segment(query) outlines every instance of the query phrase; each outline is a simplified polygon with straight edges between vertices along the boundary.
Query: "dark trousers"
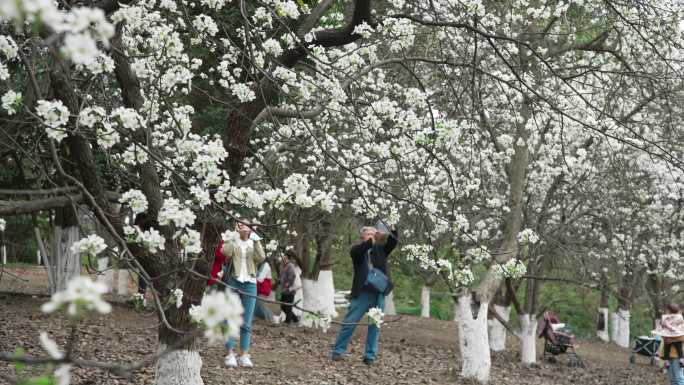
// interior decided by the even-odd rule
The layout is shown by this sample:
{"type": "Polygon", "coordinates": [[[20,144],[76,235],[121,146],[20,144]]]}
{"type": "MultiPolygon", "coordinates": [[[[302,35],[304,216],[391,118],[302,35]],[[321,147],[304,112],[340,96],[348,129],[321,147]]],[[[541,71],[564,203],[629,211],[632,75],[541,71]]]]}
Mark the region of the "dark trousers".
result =
{"type": "Polygon", "coordinates": [[[138,291],[139,293],[144,295],[146,293],[147,283],[141,276],[139,276],[138,281],[138,291]]]}
{"type": "Polygon", "coordinates": [[[281,293],[281,302],[283,302],[280,308],[286,315],[285,323],[298,322],[299,320],[297,316],[293,313],[292,309],[292,305],[294,301],[295,293],[281,293]]]}
{"type": "Polygon", "coordinates": [[[664,345],[663,353],[663,357],[666,361],[670,359],[670,355],[671,345],[675,348],[678,358],[680,358],[684,357],[683,350],[683,343],[680,341],[675,341],[677,342],[668,343],[664,345]]]}

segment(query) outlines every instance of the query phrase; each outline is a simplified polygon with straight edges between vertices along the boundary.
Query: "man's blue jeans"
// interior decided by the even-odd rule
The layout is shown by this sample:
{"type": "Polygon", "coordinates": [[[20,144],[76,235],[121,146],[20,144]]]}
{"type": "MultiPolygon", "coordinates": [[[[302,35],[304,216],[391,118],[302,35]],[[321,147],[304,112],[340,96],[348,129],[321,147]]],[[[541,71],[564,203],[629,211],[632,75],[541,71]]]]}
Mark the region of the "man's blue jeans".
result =
{"type": "MultiPolygon", "coordinates": [[[[249,350],[251,337],[251,328],[255,307],[257,290],[256,288],[256,284],[251,282],[238,282],[235,278],[230,277],[227,284],[231,287],[251,295],[251,296],[240,294],[240,297],[244,311],[243,316],[243,323],[240,329],[240,350],[244,353],[249,350]]],[[[225,347],[229,350],[233,350],[236,344],[235,338],[231,338],[225,343],[225,347]]]]}
{"type": "MultiPolygon", "coordinates": [[[[374,293],[362,291],[358,297],[352,299],[347,313],[343,321],[343,324],[339,332],[333,350],[333,355],[338,356],[344,355],[357,324],[371,308],[377,307],[384,311],[384,306],[385,296],[381,293],[374,293]]],[[[377,354],[380,329],[374,324],[368,326],[368,330],[365,349],[364,358],[370,360],[374,360],[377,354]]]]}
{"type": "Polygon", "coordinates": [[[681,367],[679,363],[679,358],[669,359],[669,366],[667,370],[671,385],[684,385],[684,375],[681,367]]]}

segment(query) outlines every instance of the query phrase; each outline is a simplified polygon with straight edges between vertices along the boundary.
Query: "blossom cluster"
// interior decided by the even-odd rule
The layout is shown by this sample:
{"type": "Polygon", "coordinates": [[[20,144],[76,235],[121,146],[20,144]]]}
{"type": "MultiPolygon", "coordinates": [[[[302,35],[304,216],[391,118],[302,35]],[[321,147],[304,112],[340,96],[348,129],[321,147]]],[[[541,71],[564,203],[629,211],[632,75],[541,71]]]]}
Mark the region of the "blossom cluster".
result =
{"type": "Polygon", "coordinates": [[[95,234],[92,234],[72,244],[71,249],[73,253],[83,254],[88,256],[93,257],[105,250],[107,246],[105,242],[102,238],[95,234]]]}
{"type": "Polygon", "coordinates": [[[242,317],[243,311],[242,304],[238,295],[230,291],[215,291],[207,294],[203,297],[200,305],[191,305],[189,312],[190,316],[196,322],[202,325],[205,331],[204,335],[208,339],[210,343],[222,343],[231,337],[238,337],[240,327],[243,321],[242,317]]]}
{"type": "Polygon", "coordinates": [[[527,268],[525,264],[521,261],[517,259],[512,259],[503,264],[496,264],[492,267],[497,277],[502,278],[507,278],[518,279],[524,276],[527,272],[527,268]]]}
{"type": "Polygon", "coordinates": [[[379,308],[378,307],[374,307],[370,309],[369,309],[367,313],[370,322],[380,328],[382,324],[384,321],[384,315],[383,311],[379,308]]]}
{"type": "Polygon", "coordinates": [[[84,310],[93,310],[101,314],[108,314],[112,309],[111,305],[102,299],[102,295],[107,292],[107,287],[104,283],[92,281],[89,277],[81,276],[77,276],[69,281],[65,290],[53,294],[50,301],[42,305],[41,310],[45,313],[52,313],[61,308],[66,306],[68,316],[78,319],[84,310]]]}

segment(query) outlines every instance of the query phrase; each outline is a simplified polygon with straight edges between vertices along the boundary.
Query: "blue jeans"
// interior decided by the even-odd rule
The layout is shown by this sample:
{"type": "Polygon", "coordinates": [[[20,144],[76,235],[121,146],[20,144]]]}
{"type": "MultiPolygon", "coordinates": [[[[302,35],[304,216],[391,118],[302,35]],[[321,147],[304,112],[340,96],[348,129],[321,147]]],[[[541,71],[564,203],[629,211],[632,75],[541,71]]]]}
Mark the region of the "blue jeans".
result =
{"type": "Polygon", "coordinates": [[[667,370],[669,379],[671,385],[684,385],[684,375],[681,367],[679,363],[679,358],[669,359],[669,366],[667,370]]]}
{"type": "MultiPolygon", "coordinates": [[[[240,348],[241,352],[246,353],[249,349],[251,337],[251,328],[255,307],[257,290],[256,288],[256,284],[251,282],[240,282],[231,276],[228,281],[229,286],[254,296],[239,294],[244,311],[243,316],[243,323],[240,329],[240,348]]],[[[233,350],[236,344],[236,339],[231,338],[225,343],[225,347],[229,350],[233,350]]]]}
{"type": "MultiPolygon", "coordinates": [[[[333,350],[333,355],[338,356],[344,355],[348,344],[358,323],[368,311],[370,308],[377,307],[384,311],[384,306],[385,296],[381,293],[373,293],[362,291],[358,297],[352,299],[347,313],[343,321],[345,323],[340,329],[333,350]]],[[[368,326],[368,330],[365,349],[364,358],[370,360],[375,360],[377,352],[380,329],[374,324],[368,326]]]]}

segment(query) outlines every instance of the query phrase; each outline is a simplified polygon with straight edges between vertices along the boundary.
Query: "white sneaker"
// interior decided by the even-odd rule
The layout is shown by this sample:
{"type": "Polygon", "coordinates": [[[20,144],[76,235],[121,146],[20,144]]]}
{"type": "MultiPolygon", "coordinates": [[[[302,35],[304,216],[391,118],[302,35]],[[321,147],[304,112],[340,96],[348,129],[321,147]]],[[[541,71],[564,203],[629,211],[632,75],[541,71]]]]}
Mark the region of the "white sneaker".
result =
{"type": "Polygon", "coordinates": [[[239,356],[239,365],[243,367],[250,368],[254,367],[249,354],[243,354],[239,356]]]}
{"type": "Polygon", "coordinates": [[[224,364],[229,368],[236,368],[238,365],[235,354],[231,353],[227,355],[224,360],[224,364]]]}

